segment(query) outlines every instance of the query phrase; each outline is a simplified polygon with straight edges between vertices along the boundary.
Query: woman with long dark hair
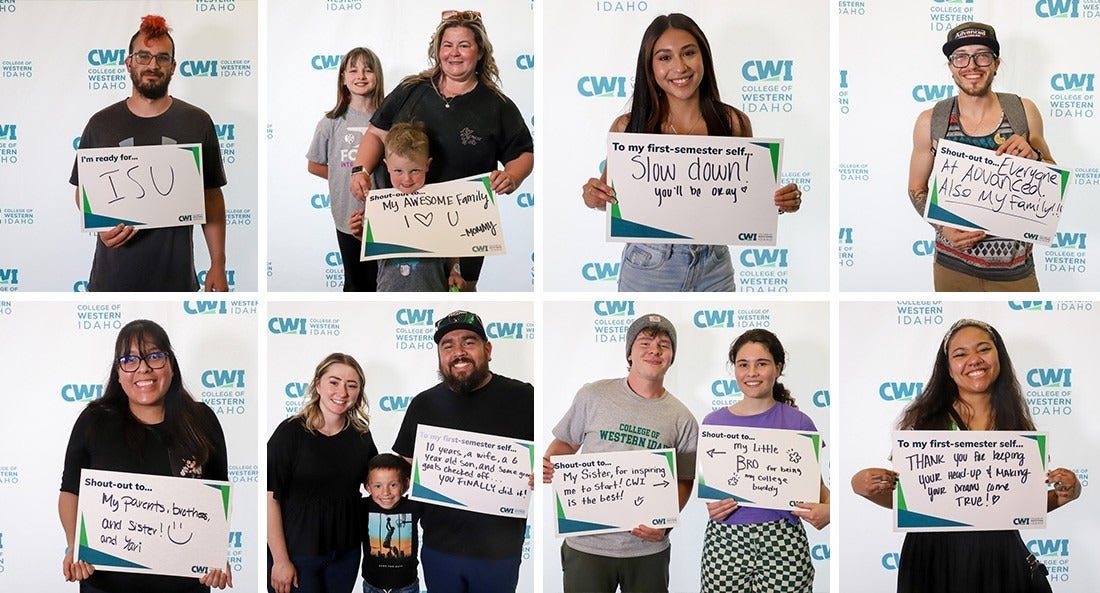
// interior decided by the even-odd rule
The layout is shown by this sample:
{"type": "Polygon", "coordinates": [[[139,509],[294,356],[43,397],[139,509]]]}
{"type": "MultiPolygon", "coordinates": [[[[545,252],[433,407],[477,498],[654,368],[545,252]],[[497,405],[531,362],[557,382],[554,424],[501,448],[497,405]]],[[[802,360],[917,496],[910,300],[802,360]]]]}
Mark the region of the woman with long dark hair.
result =
{"type": "MultiPolygon", "coordinates": [[[[644,33],[638,55],[631,111],[617,118],[611,126],[611,132],[750,137],[754,134],[746,113],[720,101],[710,45],[699,26],[687,15],[673,13],[656,17],[644,33]]],[[[734,291],[735,281],[728,248],[722,245],[648,244],[629,243],[624,247],[618,285],[619,291],[654,291],[689,292],[734,291]]],[[[606,182],[606,170],[599,178],[590,178],[583,186],[582,197],[588,207],[603,210],[616,200],[615,192],[606,182]]],[[[781,212],[795,212],[801,207],[801,193],[796,184],[788,184],[776,190],[773,200],[781,212]]]]}
{"type": "Polygon", "coordinates": [[[267,509],[269,582],[268,592],[280,593],[351,593],[359,573],[360,551],[360,486],[367,478],[369,460],[378,454],[369,426],[368,402],[362,391],[366,375],[354,357],[341,353],[331,353],[319,363],[307,388],[303,408],[298,414],[280,423],[268,441],[267,509]]]}
{"type": "Polygon", "coordinates": [[[135,320],[125,325],[117,335],[110,373],[102,397],[89,403],[74,424],[66,452],[58,508],[68,547],[63,563],[63,573],[67,581],[79,581],[83,593],[148,591],[195,593],[232,585],[231,572],[216,569],[199,579],[193,578],[99,571],[85,561],[73,562],[76,533],[81,469],[88,469],[228,481],[228,464],[224,434],[214,412],[205,404],[194,400],[183,386],[178,362],[167,334],[161,326],[149,320],[135,320]]]}
{"type": "MultiPolygon", "coordinates": [[[[1001,335],[989,324],[974,319],[960,319],[951,326],[938,348],[932,374],[920,395],[906,408],[897,427],[902,430],[988,430],[1033,431],[1035,427],[1001,335]]],[[[907,532],[898,565],[898,593],[1026,593],[1032,591],[1031,558],[1017,530],[997,531],[907,532]]],[[[856,473],[850,482],[856,493],[885,508],[891,508],[898,474],[885,468],[867,468],[856,473]]],[[[1055,510],[1080,496],[1081,486],[1072,470],[1059,468],[1047,473],[1047,481],[1054,486],[1048,491],[1047,511],[1055,510]]]]}
{"type": "MultiPolygon", "coordinates": [[[[793,511],[742,507],[732,498],[707,503],[710,520],[707,525],[702,556],[701,591],[707,593],[744,592],[763,593],[810,593],[815,573],[810,556],[808,540],[800,518],[820,530],[830,523],[830,492],[821,480],[818,501],[798,503],[793,511]]],[[[789,390],[778,380],[786,366],[786,353],[776,334],[764,329],[752,329],[743,333],[731,344],[728,357],[743,397],[736,403],[708,414],[701,424],[809,431],[817,431],[813,421],[796,407],[789,390]]]]}

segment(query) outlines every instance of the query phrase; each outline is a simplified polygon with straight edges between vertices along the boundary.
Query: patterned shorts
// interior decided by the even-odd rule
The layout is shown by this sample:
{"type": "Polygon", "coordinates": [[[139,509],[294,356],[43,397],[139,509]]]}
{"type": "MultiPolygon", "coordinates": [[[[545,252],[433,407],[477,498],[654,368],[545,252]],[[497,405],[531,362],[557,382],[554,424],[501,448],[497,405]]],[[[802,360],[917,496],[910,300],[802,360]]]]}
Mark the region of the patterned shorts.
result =
{"type": "Polygon", "coordinates": [[[709,521],[706,529],[702,561],[701,593],[811,593],[815,573],[809,553],[808,539],[801,523],[793,525],[784,519],[760,524],[730,525],[709,521]]]}

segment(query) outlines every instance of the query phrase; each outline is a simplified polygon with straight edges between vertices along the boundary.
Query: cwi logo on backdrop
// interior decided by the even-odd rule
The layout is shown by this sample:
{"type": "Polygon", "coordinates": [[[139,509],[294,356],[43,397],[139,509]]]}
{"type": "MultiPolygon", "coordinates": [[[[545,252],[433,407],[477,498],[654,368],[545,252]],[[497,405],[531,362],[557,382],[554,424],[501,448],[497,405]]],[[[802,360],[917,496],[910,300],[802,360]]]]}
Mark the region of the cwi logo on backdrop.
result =
{"type": "Polygon", "coordinates": [[[1033,416],[1045,415],[1066,416],[1073,414],[1072,368],[1031,368],[1025,375],[1027,386],[1025,396],[1033,416]]]}
{"type": "Polygon", "coordinates": [[[343,56],[339,54],[319,54],[311,57],[310,60],[310,65],[312,69],[321,71],[330,70],[338,70],[341,59],[342,60],[343,56]]]}
{"type": "Polygon", "coordinates": [[[644,12],[648,10],[649,6],[647,0],[640,0],[636,1],[632,0],[624,1],[598,0],[596,3],[596,12],[644,12]]]}
{"type": "Polygon", "coordinates": [[[1074,250],[1086,250],[1087,233],[1079,233],[1057,232],[1052,248],[1074,250]]]}
{"type": "Polygon", "coordinates": [[[811,401],[815,407],[822,408],[830,407],[831,401],[830,391],[826,389],[827,390],[817,390],[811,397],[811,401]]]}
{"type": "Polygon", "coordinates": [[[621,262],[589,262],[582,265],[581,270],[581,275],[584,280],[591,282],[617,282],[620,270],[621,262]]]}
{"type": "MultiPolygon", "coordinates": [[[[236,286],[235,279],[235,270],[227,268],[225,272],[228,286],[230,291],[234,291],[236,286]]],[[[203,270],[197,273],[197,279],[200,286],[205,284],[206,274],[207,276],[207,270],[203,270]]]]}
{"type": "Polygon", "coordinates": [[[734,328],[736,318],[734,309],[728,310],[697,310],[693,316],[693,322],[695,327],[703,329],[716,328],[734,328]]]}
{"type": "Polygon", "coordinates": [[[1071,580],[1070,554],[1070,539],[1036,539],[1027,541],[1025,545],[1028,551],[1038,558],[1047,566],[1048,578],[1051,582],[1067,582],[1071,580]]]}
{"type": "Polygon", "coordinates": [[[251,60],[245,59],[235,59],[227,60],[214,59],[210,60],[189,60],[180,62],[178,70],[183,77],[196,78],[229,77],[247,77],[251,76],[252,67],[251,60]]]}
{"type": "Polygon", "coordinates": [[[315,209],[321,210],[330,208],[331,201],[328,194],[314,194],[309,198],[310,206],[315,209]]]}
{"type": "Polygon", "coordinates": [[[435,313],[434,309],[423,309],[404,308],[396,310],[395,319],[397,326],[394,331],[394,345],[397,350],[430,350],[434,348],[434,319],[435,313]]]}
{"type": "Polygon", "coordinates": [[[210,389],[243,389],[245,386],[245,369],[208,369],[202,373],[200,379],[203,386],[210,389]]]}
{"type": "Polygon", "coordinates": [[[1067,388],[1072,387],[1071,380],[1072,368],[1031,368],[1026,375],[1026,380],[1029,386],[1037,388],[1067,388]]]}
{"type": "Polygon", "coordinates": [[[889,570],[898,570],[899,554],[896,552],[890,552],[885,554],[881,558],[881,564],[884,569],[889,570]]]}
{"type": "Polygon", "coordinates": [[[711,394],[716,398],[741,397],[742,392],[735,379],[722,378],[714,380],[711,384],[711,394]]]}
{"type": "Polygon", "coordinates": [[[19,281],[18,277],[19,273],[19,268],[0,268],[0,292],[13,292],[18,290],[19,281]]]}
{"type": "Polygon", "coordinates": [[[1035,13],[1040,18],[1080,18],[1080,0],[1037,0],[1035,7],[1035,13]]]}
{"type": "Polygon", "coordinates": [[[189,315],[223,315],[227,313],[227,303],[224,301],[184,301],[182,306],[185,313],[189,315]]]}
{"type": "Polygon", "coordinates": [[[793,80],[793,60],[750,60],[743,63],[741,71],[743,79],[750,82],[789,82],[793,80]]]}
{"type": "Polygon", "coordinates": [[[287,317],[273,317],[269,319],[268,326],[270,333],[277,335],[306,335],[307,329],[306,318],[302,317],[289,318],[287,317]]]}
{"type": "Polygon", "coordinates": [[[618,76],[590,75],[579,77],[576,87],[579,94],[584,97],[609,98],[625,98],[634,90],[634,77],[618,76]]]}
{"type": "Polygon", "coordinates": [[[379,408],[384,412],[404,412],[407,408],[414,396],[400,395],[384,395],[379,398],[379,408]]]}
{"type": "Polygon", "coordinates": [[[535,59],[533,55],[527,54],[519,54],[515,60],[515,65],[518,70],[532,70],[535,66],[535,59]]]}
{"type": "Polygon", "coordinates": [[[593,306],[595,314],[600,317],[635,317],[635,301],[594,301],[593,306]]]}
{"type": "Polygon", "coordinates": [[[402,326],[425,326],[429,327],[434,325],[434,309],[399,309],[395,315],[396,322],[402,326]]]}
{"type": "Polygon", "coordinates": [[[908,402],[921,393],[924,387],[923,382],[906,382],[888,381],[882,383],[879,387],[879,397],[885,401],[890,402],[900,401],[908,402]]]}
{"type": "Polygon", "coordinates": [[[17,124],[13,123],[0,123],[0,164],[16,164],[18,161],[18,139],[17,124]]]}
{"type": "Polygon", "coordinates": [[[1018,311],[1049,311],[1053,310],[1053,301],[1008,301],[1008,305],[1011,310],[1018,311]]]}
{"type": "Polygon", "coordinates": [[[838,246],[838,260],[842,268],[847,267],[853,267],[855,264],[855,247],[853,237],[853,227],[843,227],[839,229],[838,246]]]}
{"type": "Polygon", "coordinates": [[[948,98],[953,97],[955,93],[955,86],[952,84],[918,84],[913,87],[911,95],[914,101],[921,103],[928,102],[936,102],[948,98]]]}
{"type": "Polygon", "coordinates": [[[62,400],[71,403],[78,403],[90,401],[102,397],[103,391],[103,384],[66,384],[61,387],[60,394],[62,400]]]}
{"type": "Polygon", "coordinates": [[[88,64],[93,67],[102,67],[106,66],[113,67],[120,67],[125,66],[126,48],[108,49],[96,48],[89,50],[87,57],[88,64]]]}
{"type": "Polygon", "coordinates": [[[788,267],[788,249],[784,248],[780,249],[746,249],[741,252],[740,259],[741,264],[747,268],[765,267],[770,268],[784,268],[788,267]]]}
{"type": "Polygon", "coordinates": [[[528,340],[534,339],[534,331],[532,323],[517,322],[490,322],[485,325],[486,335],[490,340],[497,339],[528,340]]]}
{"type": "Polygon", "coordinates": [[[830,547],[826,544],[818,544],[811,547],[810,554],[812,559],[818,561],[828,561],[831,556],[830,547]]]}
{"type": "Polygon", "coordinates": [[[1050,81],[1051,89],[1057,92],[1094,92],[1095,88],[1094,82],[1095,78],[1095,73],[1057,73],[1052,76],[1050,81]]]}

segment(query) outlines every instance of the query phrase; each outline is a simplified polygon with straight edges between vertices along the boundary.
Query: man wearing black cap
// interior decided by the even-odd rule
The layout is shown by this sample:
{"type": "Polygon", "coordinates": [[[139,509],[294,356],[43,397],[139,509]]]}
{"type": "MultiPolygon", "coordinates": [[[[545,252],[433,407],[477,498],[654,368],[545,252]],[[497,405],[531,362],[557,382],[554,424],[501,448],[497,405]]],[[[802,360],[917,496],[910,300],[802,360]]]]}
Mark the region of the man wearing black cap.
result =
{"type": "MultiPolygon", "coordinates": [[[[410,403],[393,447],[393,451],[411,460],[414,452],[417,429],[420,424],[524,440],[534,440],[534,398],[532,385],[489,372],[492,348],[479,315],[465,311],[456,311],[437,321],[434,339],[437,345],[440,383],[416,396],[410,403]]],[[[428,504],[422,519],[424,539],[421,557],[427,588],[434,593],[513,593],[517,586],[526,526],[526,519],[477,513],[428,504]]]]}
{"type": "MultiPolygon", "coordinates": [[[[685,505],[693,490],[698,431],[698,424],[689,410],[664,388],[663,380],[675,357],[677,332],[671,322],[660,314],[640,315],[628,329],[626,336],[627,377],[598,381],[584,385],[577,393],[570,408],[553,430],[554,439],[544,455],[544,483],[552,480],[553,468],[549,458],[554,455],[670,448],[676,450],[676,466],[680,509],[685,505]]],[[[628,532],[567,537],[562,547],[564,593],[614,592],[619,585],[623,591],[668,592],[670,547],[667,530],[640,525],[628,532]]]]}
{"type": "MultiPolygon", "coordinates": [[[[915,125],[908,186],[910,199],[919,213],[924,214],[937,143],[942,138],[990,149],[998,155],[1004,154],[1054,163],[1044,137],[1041,115],[1033,102],[1008,93],[994,93],[991,89],[1000,61],[1000,47],[993,26],[970,21],[950,30],[942,49],[959,92],[957,96],[946,99],[920,114],[915,125]]],[[[966,231],[934,224],[936,239],[934,266],[934,282],[936,291],[1023,291],[1034,292],[1039,290],[1030,243],[986,235],[983,231],[966,231]]]]}

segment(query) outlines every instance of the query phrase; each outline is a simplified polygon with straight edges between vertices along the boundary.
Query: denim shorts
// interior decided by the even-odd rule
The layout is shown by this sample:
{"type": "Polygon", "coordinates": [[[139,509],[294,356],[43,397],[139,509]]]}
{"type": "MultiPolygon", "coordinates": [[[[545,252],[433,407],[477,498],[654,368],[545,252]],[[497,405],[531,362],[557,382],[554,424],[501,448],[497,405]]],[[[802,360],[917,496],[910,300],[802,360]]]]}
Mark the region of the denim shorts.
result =
{"type": "Polygon", "coordinates": [[[629,243],[624,247],[619,275],[618,288],[620,292],[731,292],[735,290],[735,278],[728,247],[724,245],[701,245],[629,243]]]}

